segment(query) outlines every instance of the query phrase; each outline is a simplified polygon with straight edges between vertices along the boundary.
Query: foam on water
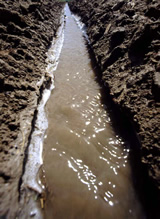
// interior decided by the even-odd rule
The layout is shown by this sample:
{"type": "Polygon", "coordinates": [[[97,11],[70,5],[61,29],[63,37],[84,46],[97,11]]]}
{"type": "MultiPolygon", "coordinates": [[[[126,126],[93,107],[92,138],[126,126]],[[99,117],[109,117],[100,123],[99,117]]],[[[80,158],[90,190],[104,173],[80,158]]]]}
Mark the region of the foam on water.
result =
{"type": "MultiPolygon", "coordinates": [[[[50,96],[51,92],[54,87],[54,73],[57,68],[59,58],[63,44],[64,38],[64,13],[63,11],[61,20],[61,24],[57,32],[57,37],[53,39],[51,46],[47,54],[46,64],[47,63],[46,71],[51,79],[51,84],[50,88],[43,89],[42,98],[37,108],[37,116],[34,127],[34,130],[31,136],[30,144],[28,149],[28,153],[27,162],[25,167],[25,171],[22,179],[23,181],[21,188],[21,189],[26,190],[30,190],[40,194],[41,193],[43,192],[44,187],[41,183],[41,182],[37,177],[37,176],[39,169],[43,163],[42,155],[43,147],[43,143],[45,136],[46,129],[48,128],[48,123],[45,111],[45,106],[50,96]]],[[[32,199],[31,198],[30,203],[31,203],[29,208],[30,214],[30,216],[38,218],[42,217],[40,212],[37,207],[36,202],[32,199]]],[[[41,87],[45,79],[44,75],[39,82],[38,81],[37,86],[41,87]]]]}

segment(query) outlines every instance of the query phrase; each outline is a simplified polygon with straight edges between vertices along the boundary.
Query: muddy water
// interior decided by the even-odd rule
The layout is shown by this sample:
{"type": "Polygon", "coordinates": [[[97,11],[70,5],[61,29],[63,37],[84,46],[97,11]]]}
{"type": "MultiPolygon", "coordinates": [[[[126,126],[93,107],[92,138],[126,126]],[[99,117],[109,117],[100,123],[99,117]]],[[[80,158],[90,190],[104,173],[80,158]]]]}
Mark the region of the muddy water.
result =
{"type": "Polygon", "coordinates": [[[121,138],[113,131],[112,124],[109,117],[100,100],[101,95],[99,86],[95,80],[94,72],[91,66],[91,61],[88,54],[82,34],[70,12],[67,6],[66,11],[66,23],[64,35],[64,43],[60,59],[59,65],[55,74],[55,86],[47,106],[49,126],[44,144],[44,149],[43,156],[44,162],[43,169],[44,173],[43,177],[46,187],[46,200],[44,212],[44,218],[50,219],[54,218],[63,219],[72,219],[85,218],[89,219],[106,218],[110,219],[115,218],[121,219],[132,218],[144,218],[141,206],[136,195],[132,184],[131,171],[128,160],[129,151],[121,138]]]}

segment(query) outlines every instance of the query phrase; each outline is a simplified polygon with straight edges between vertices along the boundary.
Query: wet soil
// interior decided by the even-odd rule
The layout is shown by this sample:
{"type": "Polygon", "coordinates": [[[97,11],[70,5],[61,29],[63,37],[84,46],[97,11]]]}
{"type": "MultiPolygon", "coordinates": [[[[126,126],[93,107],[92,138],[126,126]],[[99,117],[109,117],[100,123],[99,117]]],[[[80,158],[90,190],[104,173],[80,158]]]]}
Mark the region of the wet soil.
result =
{"type": "MultiPolygon", "coordinates": [[[[110,94],[114,102],[128,118],[131,122],[138,135],[139,141],[141,146],[140,151],[141,161],[147,171],[150,182],[153,186],[159,198],[160,182],[160,101],[159,97],[160,89],[160,67],[159,63],[160,59],[160,4],[158,0],[145,1],[137,0],[133,1],[127,0],[97,0],[90,1],[84,0],[70,1],[70,6],[73,12],[77,13],[81,18],[82,22],[86,24],[89,41],[97,62],[102,72],[102,79],[110,94]]],[[[148,185],[148,191],[151,189],[148,185]]]]}
{"type": "Polygon", "coordinates": [[[22,191],[21,190],[22,177],[25,167],[27,148],[29,143],[31,131],[33,127],[36,116],[37,105],[40,99],[43,89],[51,80],[47,74],[45,69],[46,67],[45,61],[46,57],[46,53],[49,47],[53,37],[56,37],[56,31],[60,24],[61,9],[63,8],[63,4],[60,4],[53,0],[48,0],[44,1],[40,0],[21,0],[19,1],[13,0],[7,1],[0,1],[0,69],[0,154],[0,218],[15,218],[19,211],[23,206],[23,200],[20,205],[22,191]]]}

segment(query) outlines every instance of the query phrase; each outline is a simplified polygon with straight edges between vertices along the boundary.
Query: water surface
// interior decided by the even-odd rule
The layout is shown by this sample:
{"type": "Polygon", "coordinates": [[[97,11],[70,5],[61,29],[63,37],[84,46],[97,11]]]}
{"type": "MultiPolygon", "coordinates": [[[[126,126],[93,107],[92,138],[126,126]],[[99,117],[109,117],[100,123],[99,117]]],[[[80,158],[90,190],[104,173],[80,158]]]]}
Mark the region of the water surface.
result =
{"type": "Polygon", "coordinates": [[[100,100],[101,98],[100,88],[95,79],[95,75],[91,65],[91,61],[86,47],[82,32],[78,27],[67,6],[66,9],[66,23],[64,35],[64,43],[57,70],[55,74],[55,86],[47,106],[49,126],[44,144],[44,149],[43,156],[44,162],[43,169],[44,173],[43,177],[45,182],[46,190],[46,200],[44,212],[44,218],[51,219],[55,218],[60,219],[76,219],[80,218],[87,219],[100,219],[104,218],[109,219],[144,218],[142,208],[137,197],[132,183],[131,170],[128,160],[129,154],[129,150],[125,143],[121,138],[114,130],[109,116],[100,100]]]}

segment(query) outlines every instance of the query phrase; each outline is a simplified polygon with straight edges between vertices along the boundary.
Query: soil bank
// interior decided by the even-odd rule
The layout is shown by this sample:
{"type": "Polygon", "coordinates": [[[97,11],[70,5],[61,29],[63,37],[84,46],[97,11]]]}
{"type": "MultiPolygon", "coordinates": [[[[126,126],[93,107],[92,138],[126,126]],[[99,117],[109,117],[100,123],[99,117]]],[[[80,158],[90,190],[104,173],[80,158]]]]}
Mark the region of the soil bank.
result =
{"type": "MultiPolygon", "coordinates": [[[[114,102],[128,118],[131,122],[138,135],[141,147],[140,152],[141,160],[142,164],[147,171],[150,183],[151,183],[159,196],[160,186],[160,101],[160,17],[160,2],[157,0],[148,0],[144,1],[140,0],[136,0],[132,1],[128,0],[74,0],[69,3],[72,11],[80,16],[82,21],[86,25],[89,41],[97,62],[102,72],[102,78],[114,102]]],[[[148,191],[152,188],[148,187],[148,191]]]]}
{"type": "Polygon", "coordinates": [[[0,165],[0,218],[16,218],[24,203],[21,199],[21,195],[24,191],[21,190],[22,177],[24,169],[31,132],[36,118],[36,113],[37,105],[40,99],[43,88],[47,86],[51,79],[46,73],[46,65],[45,60],[47,51],[53,38],[56,37],[56,31],[60,24],[60,18],[62,9],[64,4],[54,0],[18,0],[11,0],[7,1],[0,1],[0,84],[0,165]]]}

